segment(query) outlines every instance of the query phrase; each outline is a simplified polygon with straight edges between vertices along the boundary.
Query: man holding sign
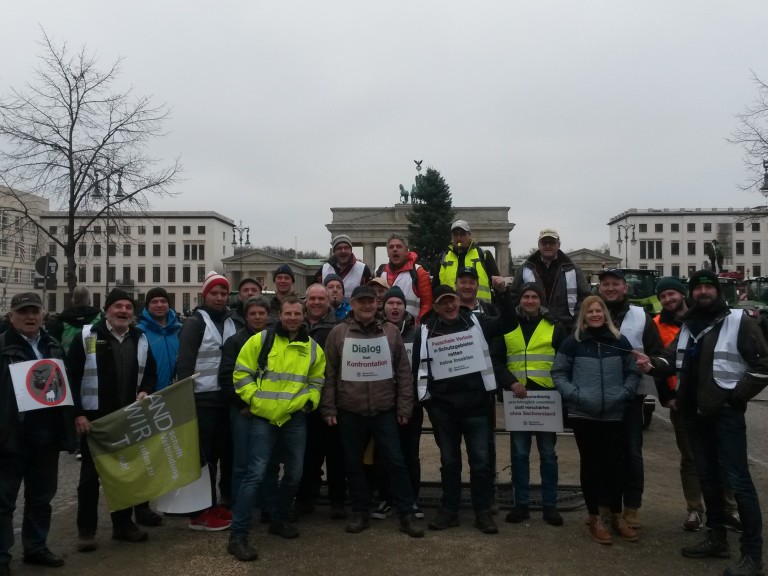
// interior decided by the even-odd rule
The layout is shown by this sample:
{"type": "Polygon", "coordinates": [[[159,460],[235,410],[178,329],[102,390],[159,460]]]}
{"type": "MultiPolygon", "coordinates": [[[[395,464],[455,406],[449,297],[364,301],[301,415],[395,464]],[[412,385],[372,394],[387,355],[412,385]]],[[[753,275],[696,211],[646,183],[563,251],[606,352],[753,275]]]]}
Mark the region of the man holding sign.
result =
{"type": "Polygon", "coordinates": [[[0,336],[0,471],[0,575],[10,575],[10,550],[14,543],[13,512],[22,480],[25,485],[25,508],[21,534],[25,563],[54,567],[63,566],[64,560],[49,550],[46,542],[51,520],[51,502],[57,490],[59,452],[63,449],[73,451],[75,446],[71,398],[62,373],[53,363],[43,366],[41,360],[49,358],[62,359],[62,350],[59,344],[42,330],[43,310],[40,297],[34,293],[22,293],[11,298],[10,328],[0,336]],[[10,365],[18,366],[28,364],[25,374],[12,376],[10,365]]]}
{"type": "MultiPolygon", "coordinates": [[[[504,391],[505,401],[511,394],[517,399],[528,398],[528,391],[547,391],[557,395],[550,372],[557,347],[567,337],[564,328],[542,305],[544,292],[537,283],[526,283],[521,286],[519,292],[519,304],[515,310],[518,321],[518,327],[492,343],[491,348],[497,382],[504,391]]],[[[506,522],[517,523],[529,519],[530,454],[532,439],[535,435],[540,460],[540,469],[543,505],[543,518],[549,524],[557,526],[563,525],[563,518],[556,510],[558,475],[557,455],[555,451],[556,431],[518,430],[511,432],[511,458],[515,505],[506,517],[506,522]]]]}
{"type": "Polygon", "coordinates": [[[430,529],[441,530],[460,525],[458,516],[461,494],[461,438],[466,442],[470,476],[471,497],[476,516],[475,527],[485,534],[496,534],[498,530],[491,513],[494,479],[489,441],[493,426],[488,416],[496,386],[487,340],[513,330],[517,324],[510,298],[505,294],[498,299],[503,314],[499,317],[476,316],[467,308],[461,306],[455,290],[452,286],[442,285],[433,290],[433,311],[424,317],[414,343],[412,364],[417,377],[417,386],[419,398],[425,406],[440,450],[442,494],[438,516],[428,524],[430,529]]]}

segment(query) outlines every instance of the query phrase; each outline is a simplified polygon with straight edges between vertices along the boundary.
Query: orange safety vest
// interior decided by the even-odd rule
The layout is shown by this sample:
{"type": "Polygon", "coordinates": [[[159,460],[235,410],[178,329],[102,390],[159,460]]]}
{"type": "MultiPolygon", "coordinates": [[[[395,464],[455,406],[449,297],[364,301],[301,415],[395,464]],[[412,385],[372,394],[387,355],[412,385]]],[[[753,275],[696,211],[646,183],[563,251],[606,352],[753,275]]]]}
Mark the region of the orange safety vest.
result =
{"type": "MultiPolygon", "coordinates": [[[[666,347],[674,340],[679,332],[680,328],[673,324],[661,323],[660,319],[660,315],[656,315],[653,319],[660,334],[663,345],[666,347]]],[[[671,391],[675,391],[677,387],[677,376],[669,376],[667,379],[667,385],[671,391]]]]}

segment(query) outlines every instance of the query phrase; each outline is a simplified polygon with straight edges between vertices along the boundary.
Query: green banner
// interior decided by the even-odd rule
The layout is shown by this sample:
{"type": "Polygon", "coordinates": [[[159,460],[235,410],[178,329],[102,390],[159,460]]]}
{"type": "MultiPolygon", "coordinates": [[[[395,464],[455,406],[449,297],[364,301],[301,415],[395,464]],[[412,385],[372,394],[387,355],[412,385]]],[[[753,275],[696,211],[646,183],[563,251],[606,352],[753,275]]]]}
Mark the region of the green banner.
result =
{"type": "Polygon", "coordinates": [[[90,432],[87,437],[110,511],[121,510],[152,499],[193,482],[200,477],[201,469],[197,422],[193,388],[193,378],[187,378],[141,400],[90,423],[90,432]]]}

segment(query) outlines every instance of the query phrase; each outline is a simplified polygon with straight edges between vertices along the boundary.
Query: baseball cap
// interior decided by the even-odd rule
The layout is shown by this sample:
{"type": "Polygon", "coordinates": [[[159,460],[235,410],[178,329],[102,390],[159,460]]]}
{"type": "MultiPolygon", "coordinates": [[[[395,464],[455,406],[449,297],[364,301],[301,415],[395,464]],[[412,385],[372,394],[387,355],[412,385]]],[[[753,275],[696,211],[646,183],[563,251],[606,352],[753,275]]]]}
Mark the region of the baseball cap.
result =
{"type": "Polygon", "coordinates": [[[462,267],[457,273],[457,278],[463,276],[467,275],[473,277],[474,279],[478,279],[478,273],[474,267],[462,267]]]}
{"type": "Polygon", "coordinates": [[[461,229],[467,232],[471,232],[471,229],[469,224],[464,220],[456,220],[451,226],[451,232],[455,229],[461,229]]]}
{"type": "Polygon", "coordinates": [[[362,298],[369,298],[376,299],[377,297],[375,290],[369,286],[358,286],[354,288],[351,296],[351,300],[362,298]]]}
{"type": "Polygon", "coordinates": [[[446,297],[451,297],[458,298],[458,297],[454,288],[450,286],[446,285],[441,285],[436,287],[433,291],[433,302],[436,303],[442,299],[446,297]]]}
{"type": "Polygon", "coordinates": [[[545,228],[540,231],[538,239],[541,240],[544,238],[552,238],[558,241],[561,240],[557,231],[551,228],[545,228]]]}
{"type": "Polygon", "coordinates": [[[33,292],[28,292],[26,293],[21,293],[14,296],[11,301],[11,310],[16,311],[22,308],[30,306],[41,308],[43,308],[42,302],[40,296],[33,292]]]}
{"type": "Polygon", "coordinates": [[[607,276],[613,276],[620,279],[625,280],[625,275],[623,270],[614,268],[612,269],[607,269],[601,270],[597,277],[601,280],[607,276]]]}

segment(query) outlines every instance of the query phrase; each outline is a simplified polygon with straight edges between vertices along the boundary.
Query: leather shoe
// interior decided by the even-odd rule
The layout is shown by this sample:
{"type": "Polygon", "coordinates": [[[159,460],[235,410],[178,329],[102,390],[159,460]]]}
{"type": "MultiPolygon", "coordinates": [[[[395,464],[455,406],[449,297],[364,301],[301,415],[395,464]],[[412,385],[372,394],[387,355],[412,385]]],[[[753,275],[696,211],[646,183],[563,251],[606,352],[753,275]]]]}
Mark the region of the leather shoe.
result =
{"type": "Polygon", "coordinates": [[[134,510],[135,514],[136,523],[143,526],[154,527],[158,526],[163,522],[163,517],[148,507],[138,507],[134,510]]]}
{"type": "Polygon", "coordinates": [[[45,549],[34,553],[24,554],[23,563],[49,567],[60,567],[64,565],[64,559],[47,549],[45,549]]]}

